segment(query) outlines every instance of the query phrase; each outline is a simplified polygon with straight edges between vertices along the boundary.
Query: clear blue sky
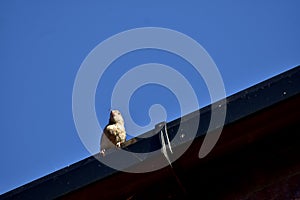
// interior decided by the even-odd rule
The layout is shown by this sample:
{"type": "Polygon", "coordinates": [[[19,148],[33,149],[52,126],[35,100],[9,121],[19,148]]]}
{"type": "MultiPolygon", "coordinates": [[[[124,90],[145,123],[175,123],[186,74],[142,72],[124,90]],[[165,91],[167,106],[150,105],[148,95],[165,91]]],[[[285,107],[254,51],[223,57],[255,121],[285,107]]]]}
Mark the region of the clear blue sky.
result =
{"type": "MultiPolygon", "coordinates": [[[[77,71],[87,54],[102,41],[115,34],[133,28],[149,26],[170,28],[181,32],[193,38],[203,46],[214,60],[223,78],[227,95],[230,95],[300,64],[300,22],[300,1],[189,1],[185,3],[178,1],[60,1],[27,1],[1,0],[0,5],[0,87],[1,94],[0,105],[0,155],[1,159],[0,174],[0,194],[10,190],[90,156],[79,138],[73,121],[72,110],[72,90],[77,71]]],[[[96,108],[100,123],[103,127],[107,121],[111,88],[122,72],[116,72],[118,66],[126,64],[125,71],[138,64],[150,62],[164,63],[175,68],[187,64],[174,55],[154,50],[131,53],[117,60],[109,70],[116,76],[110,81],[100,81],[96,97],[96,108]]],[[[149,119],[147,115],[149,106],[155,103],[160,103],[166,107],[169,120],[179,117],[178,103],[169,91],[156,85],[141,87],[133,96],[130,106],[134,119],[141,125],[146,125],[149,119]]],[[[200,83],[194,87],[201,100],[200,107],[210,103],[209,97],[205,91],[205,84],[200,83]]],[[[193,82],[194,74],[183,67],[183,73],[193,82]]]]}

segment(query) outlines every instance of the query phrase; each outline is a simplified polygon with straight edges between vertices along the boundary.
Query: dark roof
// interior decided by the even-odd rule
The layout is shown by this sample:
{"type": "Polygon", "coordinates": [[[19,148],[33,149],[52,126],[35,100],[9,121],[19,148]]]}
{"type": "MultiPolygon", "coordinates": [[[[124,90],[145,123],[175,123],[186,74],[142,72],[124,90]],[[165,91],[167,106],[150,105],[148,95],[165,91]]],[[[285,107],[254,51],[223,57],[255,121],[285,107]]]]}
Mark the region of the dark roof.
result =
{"type": "MultiPolygon", "coordinates": [[[[188,150],[177,160],[172,164],[173,168],[168,167],[152,172],[136,174],[117,171],[101,163],[93,156],[87,158],[72,165],[1,195],[0,199],[52,199],[56,198],[69,199],[81,198],[90,199],[149,199],[154,198],[158,199],[175,198],[192,195],[197,195],[206,199],[237,199],[239,194],[244,195],[258,194],[267,185],[280,183],[289,177],[298,178],[294,186],[299,188],[300,184],[300,161],[298,161],[300,149],[300,129],[298,125],[300,121],[300,66],[294,68],[228,97],[227,98],[227,111],[225,123],[221,136],[217,144],[209,155],[202,159],[198,159],[198,153],[207,130],[211,114],[211,104],[197,111],[184,116],[183,127],[188,127],[196,115],[200,113],[200,122],[196,138],[188,150]],[[116,187],[116,184],[124,183],[123,187],[116,187]]],[[[161,144],[158,134],[154,134],[151,138],[134,138],[126,142],[123,147],[134,152],[146,152],[161,148],[161,144]]],[[[178,129],[180,118],[166,124],[172,140],[174,129],[178,129]]],[[[158,133],[159,129],[154,129],[144,134],[158,133]]],[[[156,158],[151,158],[153,163],[156,158]]],[[[293,187],[289,188],[294,191],[293,187]]]]}

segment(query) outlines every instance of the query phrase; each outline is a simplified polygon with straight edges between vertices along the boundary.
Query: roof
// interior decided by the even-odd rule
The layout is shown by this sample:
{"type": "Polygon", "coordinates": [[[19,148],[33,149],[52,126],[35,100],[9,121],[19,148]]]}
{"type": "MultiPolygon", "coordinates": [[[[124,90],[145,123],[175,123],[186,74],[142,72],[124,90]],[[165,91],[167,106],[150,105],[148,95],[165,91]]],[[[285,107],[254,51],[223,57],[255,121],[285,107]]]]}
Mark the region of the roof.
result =
{"type": "MultiPolygon", "coordinates": [[[[281,187],[283,182],[287,184],[291,195],[300,193],[296,188],[300,188],[300,161],[298,161],[300,149],[300,129],[298,125],[300,121],[300,66],[296,67],[228,97],[227,98],[227,113],[224,128],[217,144],[212,151],[204,159],[199,159],[198,154],[199,150],[207,131],[212,109],[212,104],[206,107],[170,122],[166,123],[168,133],[172,139],[181,121],[183,129],[187,129],[200,112],[200,123],[196,137],[187,151],[171,165],[156,171],[145,173],[129,173],[115,170],[101,163],[93,156],[87,158],[32,182],[1,195],[0,199],[52,199],[56,198],[67,199],[83,198],[90,199],[149,199],[153,198],[160,199],[174,199],[192,195],[210,199],[231,199],[256,195],[262,194],[266,196],[271,189],[265,190],[268,186],[281,187]],[[121,183],[126,183],[119,187],[115,185],[121,183]]],[[[135,152],[146,152],[161,148],[161,144],[158,133],[160,129],[156,128],[144,134],[150,134],[154,136],[147,138],[134,138],[126,142],[123,148],[135,152]]],[[[154,163],[159,158],[153,157],[145,162],[154,163]]],[[[172,148],[180,148],[181,143],[179,143],[172,148]]]]}

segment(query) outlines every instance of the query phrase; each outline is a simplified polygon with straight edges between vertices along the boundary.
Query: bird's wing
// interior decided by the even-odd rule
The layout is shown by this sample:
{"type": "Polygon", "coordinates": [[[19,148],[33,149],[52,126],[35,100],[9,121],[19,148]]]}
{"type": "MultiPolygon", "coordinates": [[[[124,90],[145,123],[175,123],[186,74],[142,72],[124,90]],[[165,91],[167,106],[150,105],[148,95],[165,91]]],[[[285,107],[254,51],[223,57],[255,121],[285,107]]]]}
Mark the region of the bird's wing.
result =
{"type": "Polygon", "coordinates": [[[118,127],[114,124],[112,125],[108,125],[105,129],[104,131],[109,138],[111,136],[109,135],[114,135],[114,136],[118,134],[118,127]]]}

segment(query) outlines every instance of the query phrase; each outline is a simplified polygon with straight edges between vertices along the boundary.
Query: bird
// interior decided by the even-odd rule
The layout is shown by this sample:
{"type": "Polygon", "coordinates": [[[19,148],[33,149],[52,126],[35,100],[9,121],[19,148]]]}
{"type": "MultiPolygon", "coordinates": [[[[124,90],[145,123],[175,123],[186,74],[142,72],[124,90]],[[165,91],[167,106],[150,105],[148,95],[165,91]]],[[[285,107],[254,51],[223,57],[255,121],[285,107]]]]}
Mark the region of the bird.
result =
{"type": "Polygon", "coordinates": [[[105,151],[106,149],[115,148],[115,147],[120,148],[122,143],[126,142],[126,132],[123,118],[120,111],[118,110],[111,110],[108,124],[105,127],[101,136],[100,143],[100,152],[102,156],[105,156],[105,151]]]}

